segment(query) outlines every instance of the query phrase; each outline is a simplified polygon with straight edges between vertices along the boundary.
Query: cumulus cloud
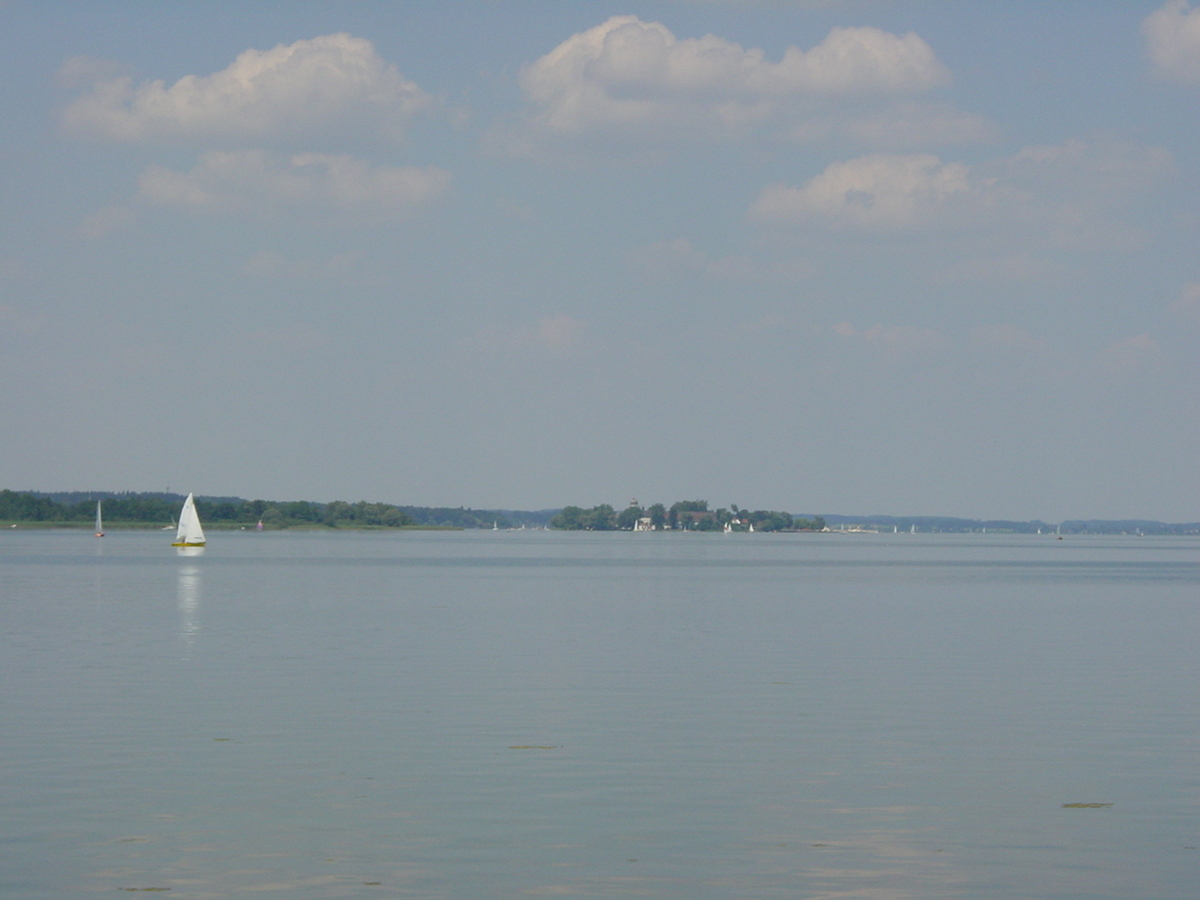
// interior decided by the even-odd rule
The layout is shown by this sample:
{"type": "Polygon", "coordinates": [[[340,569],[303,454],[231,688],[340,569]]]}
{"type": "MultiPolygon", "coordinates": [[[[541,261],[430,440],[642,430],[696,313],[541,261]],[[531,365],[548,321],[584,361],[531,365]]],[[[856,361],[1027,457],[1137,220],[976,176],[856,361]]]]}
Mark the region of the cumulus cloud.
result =
{"type": "Polygon", "coordinates": [[[643,130],[660,134],[702,132],[712,135],[744,132],[774,118],[780,109],[801,99],[905,95],[947,84],[951,77],[927,43],[915,34],[895,35],[873,27],[836,28],[818,45],[807,51],[789,46],[778,63],[768,60],[763,52],[711,35],[696,39],[679,39],[662,24],[642,21],[635,16],[618,16],[572,37],[522,71],[521,84],[529,99],[539,107],[533,125],[547,133],[572,136],[607,130],[643,130]]]}
{"type": "Polygon", "coordinates": [[[865,157],[832,163],[823,172],[799,187],[782,184],[770,185],[763,190],[750,209],[750,219],[762,222],[802,223],[809,222],[834,230],[888,231],[921,228],[933,224],[951,208],[981,203],[993,182],[972,179],[969,168],[962,163],[943,163],[938,157],[927,154],[905,155],[873,154],[865,157]]]}
{"type": "Polygon", "coordinates": [[[198,165],[186,173],[155,165],[141,175],[136,199],[145,204],[172,207],[198,213],[298,214],[316,217],[393,217],[431,203],[448,189],[450,173],[436,168],[373,166],[356,158],[327,154],[299,154],[281,158],[260,150],[241,151],[213,151],[203,154],[198,165]]]}
{"type": "Polygon", "coordinates": [[[749,220],[760,223],[841,232],[901,234],[938,229],[1006,230],[1024,242],[1033,239],[1063,248],[1087,250],[1127,250],[1144,242],[1142,231],[1124,224],[1118,215],[1129,202],[1164,183],[1176,169],[1172,156],[1163,149],[1102,139],[1068,141],[1061,145],[1026,148],[1011,157],[972,167],[928,154],[875,154],[831,163],[824,171],[800,185],[777,183],[763,189],[748,211],[749,220]]]}
{"type": "Polygon", "coordinates": [[[1148,54],[1156,73],[1167,79],[1190,83],[1200,83],[1200,8],[1193,9],[1186,0],[1170,0],[1143,21],[1142,28],[1148,54]]]}
{"type": "MultiPolygon", "coordinates": [[[[168,87],[161,79],[135,85],[131,77],[103,77],[64,110],[61,121],[67,132],[75,136],[129,142],[152,140],[249,141],[259,144],[278,138],[309,136],[356,125],[396,132],[412,114],[430,103],[428,96],[377,55],[370,41],[340,32],[262,51],[249,48],[224,70],[207,76],[187,75],[168,87]]],[[[69,59],[63,72],[75,79],[97,67],[69,59]]]]}

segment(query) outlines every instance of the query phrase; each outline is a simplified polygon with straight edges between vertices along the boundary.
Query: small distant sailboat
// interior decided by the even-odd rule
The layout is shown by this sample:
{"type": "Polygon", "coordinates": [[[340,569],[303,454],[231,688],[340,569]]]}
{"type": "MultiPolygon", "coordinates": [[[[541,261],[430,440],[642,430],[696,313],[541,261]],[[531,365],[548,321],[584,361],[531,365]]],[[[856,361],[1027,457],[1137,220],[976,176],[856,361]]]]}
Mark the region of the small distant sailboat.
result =
{"type": "Polygon", "coordinates": [[[194,495],[190,492],[184,503],[180,514],[176,537],[172,545],[176,547],[203,547],[207,543],[194,503],[194,495]]]}
{"type": "Polygon", "coordinates": [[[262,531],[264,527],[261,518],[257,521],[256,530],[260,532],[262,531]]]}
{"type": "Polygon", "coordinates": [[[95,530],[95,537],[104,537],[104,532],[102,524],[101,501],[97,501],[96,509],[95,530]]]}

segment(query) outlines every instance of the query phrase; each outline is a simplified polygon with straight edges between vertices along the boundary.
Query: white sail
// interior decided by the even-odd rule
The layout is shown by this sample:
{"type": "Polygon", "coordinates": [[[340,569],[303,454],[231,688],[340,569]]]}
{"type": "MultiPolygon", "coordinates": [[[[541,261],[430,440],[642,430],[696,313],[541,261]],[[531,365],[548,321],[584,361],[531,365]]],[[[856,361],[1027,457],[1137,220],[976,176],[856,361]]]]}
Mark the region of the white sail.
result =
{"type": "Polygon", "coordinates": [[[193,494],[189,493],[184,503],[180,514],[176,538],[171,546],[196,547],[205,545],[206,541],[195,507],[193,494]]]}
{"type": "Polygon", "coordinates": [[[101,501],[97,501],[95,529],[95,534],[98,538],[104,535],[102,523],[101,508],[101,501]]]}

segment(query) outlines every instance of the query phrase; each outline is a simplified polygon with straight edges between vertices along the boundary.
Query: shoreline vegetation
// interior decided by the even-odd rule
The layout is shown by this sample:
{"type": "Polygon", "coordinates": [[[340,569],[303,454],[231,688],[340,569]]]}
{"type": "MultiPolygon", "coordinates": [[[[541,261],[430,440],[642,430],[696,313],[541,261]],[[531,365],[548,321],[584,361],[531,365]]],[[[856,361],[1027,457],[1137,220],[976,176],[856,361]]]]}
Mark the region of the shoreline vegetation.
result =
{"type": "MultiPolygon", "coordinates": [[[[255,528],[261,520],[264,530],[338,528],[364,530],[405,529],[453,529],[533,526],[542,528],[556,511],[540,513],[401,506],[383,503],[246,500],[242,498],[197,496],[194,503],[205,530],[235,530],[255,528]]],[[[0,489],[0,525],[73,528],[93,524],[97,501],[102,502],[105,530],[150,529],[174,527],[185,495],[171,493],[97,492],[18,492],[0,489]]]]}
{"type": "Polygon", "coordinates": [[[709,510],[707,500],[679,501],[668,508],[659,502],[644,508],[635,500],[624,510],[618,513],[610,505],[600,505],[587,510],[576,506],[567,506],[551,519],[551,526],[560,530],[631,531],[659,531],[672,530],[695,531],[799,531],[818,532],[826,530],[826,520],[819,515],[811,518],[795,517],[787,512],[758,510],[742,510],[735,504],[728,508],[709,510]]]}
{"type": "MultiPolygon", "coordinates": [[[[850,516],[829,514],[802,516],[780,511],[740,509],[737,505],[710,510],[705,500],[679,501],[668,507],[660,503],[642,507],[635,499],[621,512],[606,503],[587,509],[577,506],[534,511],[405,506],[384,503],[245,500],[241,497],[196,497],[196,507],[207,530],[255,529],[261,520],[264,529],[434,530],[547,528],[575,531],[705,531],[867,533],[883,532],[958,533],[1200,535],[1200,523],[1167,523],[1150,520],[1070,520],[1052,525],[1041,521],[980,520],[949,517],[850,516]]],[[[173,527],[185,496],[168,492],[22,492],[0,489],[0,527],[89,528],[94,524],[96,501],[102,501],[105,530],[161,529],[173,527]]]]}

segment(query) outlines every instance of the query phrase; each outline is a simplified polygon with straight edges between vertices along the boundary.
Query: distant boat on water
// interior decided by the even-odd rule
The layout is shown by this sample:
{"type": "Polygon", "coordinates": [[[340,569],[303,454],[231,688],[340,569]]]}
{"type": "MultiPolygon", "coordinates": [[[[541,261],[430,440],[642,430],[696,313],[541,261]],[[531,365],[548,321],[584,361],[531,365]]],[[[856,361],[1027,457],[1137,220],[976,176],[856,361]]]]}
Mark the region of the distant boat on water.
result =
{"type": "Polygon", "coordinates": [[[95,530],[95,537],[104,537],[104,532],[102,524],[101,501],[97,501],[96,509],[95,530]]]}
{"type": "Polygon", "coordinates": [[[203,547],[207,542],[195,507],[193,494],[189,493],[182,507],[177,528],[176,539],[171,545],[177,547],[203,547]]]}

